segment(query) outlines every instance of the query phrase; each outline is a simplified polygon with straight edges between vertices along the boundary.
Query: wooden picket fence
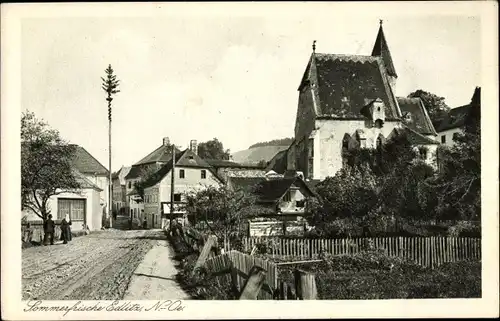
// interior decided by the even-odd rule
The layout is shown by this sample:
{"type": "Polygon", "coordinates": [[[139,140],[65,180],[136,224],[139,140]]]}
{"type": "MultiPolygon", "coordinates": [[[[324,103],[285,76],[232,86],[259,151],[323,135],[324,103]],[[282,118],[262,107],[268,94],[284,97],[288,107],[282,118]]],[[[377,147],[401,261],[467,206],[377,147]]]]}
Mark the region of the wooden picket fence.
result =
{"type": "Polygon", "coordinates": [[[205,263],[206,270],[216,276],[220,282],[224,282],[231,283],[235,286],[238,293],[242,290],[249,276],[251,269],[255,266],[263,268],[266,272],[265,280],[260,292],[259,291],[258,299],[268,300],[273,298],[277,293],[278,281],[278,266],[273,262],[252,256],[238,251],[233,250],[220,255],[219,255],[207,260],[205,263]]]}
{"type": "MultiPolygon", "coordinates": [[[[321,253],[328,253],[333,255],[354,254],[366,249],[368,244],[377,249],[382,249],[390,256],[399,256],[413,261],[425,267],[433,268],[448,262],[455,262],[468,259],[481,259],[481,239],[468,237],[387,237],[332,239],[293,239],[273,237],[248,237],[242,239],[243,247],[243,252],[250,253],[254,248],[265,249],[265,254],[273,258],[288,259],[317,259],[321,253]]],[[[223,246],[226,252],[231,250],[231,243],[225,240],[223,246]]]]}

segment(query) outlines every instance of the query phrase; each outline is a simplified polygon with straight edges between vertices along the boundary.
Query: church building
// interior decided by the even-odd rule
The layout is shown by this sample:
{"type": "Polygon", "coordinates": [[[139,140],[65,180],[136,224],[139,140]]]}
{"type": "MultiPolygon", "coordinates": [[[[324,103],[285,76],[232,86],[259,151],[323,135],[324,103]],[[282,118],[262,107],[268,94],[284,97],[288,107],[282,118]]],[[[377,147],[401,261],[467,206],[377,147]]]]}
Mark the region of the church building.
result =
{"type": "Polygon", "coordinates": [[[313,50],[298,88],[299,94],[294,140],[282,158],[286,158],[286,170],[302,172],[305,179],[314,180],[321,180],[329,176],[334,176],[343,166],[342,153],[343,149],[360,148],[375,148],[394,135],[406,134],[411,143],[418,147],[425,146],[425,161],[434,166],[436,162],[436,150],[439,143],[435,139],[437,134],[422,102],[419,98],[397,98],[394,93],[398,78],[384,33],[381,20],[376,40],[371,55],[348,55],[317,53],[313,42],[313,50]]]}

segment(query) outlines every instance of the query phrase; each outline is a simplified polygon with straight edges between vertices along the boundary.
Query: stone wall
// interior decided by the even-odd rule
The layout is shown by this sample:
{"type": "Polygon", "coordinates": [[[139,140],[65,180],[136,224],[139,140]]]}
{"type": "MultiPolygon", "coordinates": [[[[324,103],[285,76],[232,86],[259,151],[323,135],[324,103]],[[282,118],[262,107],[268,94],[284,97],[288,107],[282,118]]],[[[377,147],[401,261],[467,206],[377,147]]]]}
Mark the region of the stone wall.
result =
{"type": "Polygon", "coordinates": [[[319,171],[314,170],[314,179],[324,179],[329,176],[334,176],[338,170],[342,169],[342,142],[346,133],[355,139],[357,129],[363,129],[366,139],[366,143],[365,147],[370,148],[375,148],[378,135],[382,134],[384,138],[388,137],[394,128],[402,126],[399,121],[386,121],[382,128],[371,127],[368,121],[360,120],[317,120],[316,125],[319,135],[319,141],[320,149],[316,151],[314,156],[320,159],[319,171]]]}

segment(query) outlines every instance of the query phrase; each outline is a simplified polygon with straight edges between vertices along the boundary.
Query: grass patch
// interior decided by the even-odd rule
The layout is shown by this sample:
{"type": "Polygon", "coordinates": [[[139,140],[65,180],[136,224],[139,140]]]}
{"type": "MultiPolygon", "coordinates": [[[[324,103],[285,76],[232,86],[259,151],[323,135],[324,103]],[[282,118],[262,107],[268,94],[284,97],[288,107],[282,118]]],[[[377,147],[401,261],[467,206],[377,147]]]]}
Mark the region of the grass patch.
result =
{"type": "MultiPolygon", "coordinates": [[[[373,251],[365,251],[354,255],[326,256],[324,262],[300,265],[301,269],[315,273],[319,299],[400,299],[423,298],[481,298],[481,261],[467,261],[445,264],[435,269],[425,268],[404,259],[395,257],[390,257],[381,252],[373,251]]],[[[280,278],[293,284],[293,266],[283,266],[280,270],[280,278]]]]}

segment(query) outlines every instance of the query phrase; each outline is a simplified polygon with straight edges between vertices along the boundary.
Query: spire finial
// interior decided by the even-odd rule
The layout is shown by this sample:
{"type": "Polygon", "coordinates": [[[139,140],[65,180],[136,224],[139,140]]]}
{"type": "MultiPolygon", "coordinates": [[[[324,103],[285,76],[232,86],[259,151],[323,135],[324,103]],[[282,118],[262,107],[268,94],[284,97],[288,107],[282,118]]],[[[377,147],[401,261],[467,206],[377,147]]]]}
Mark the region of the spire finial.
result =
{"type": "Polygon", "coordinates": [[[314,40],[313,43],[312,47],[313,51],[313,53],[315,53],[316,45],[316,40],[314,40]]]}
{"type": "Polygon", "coordinates": [[[380,26],[382,26],[383,22],[383,20],[381,19],[379,19],[380,26]]]}

